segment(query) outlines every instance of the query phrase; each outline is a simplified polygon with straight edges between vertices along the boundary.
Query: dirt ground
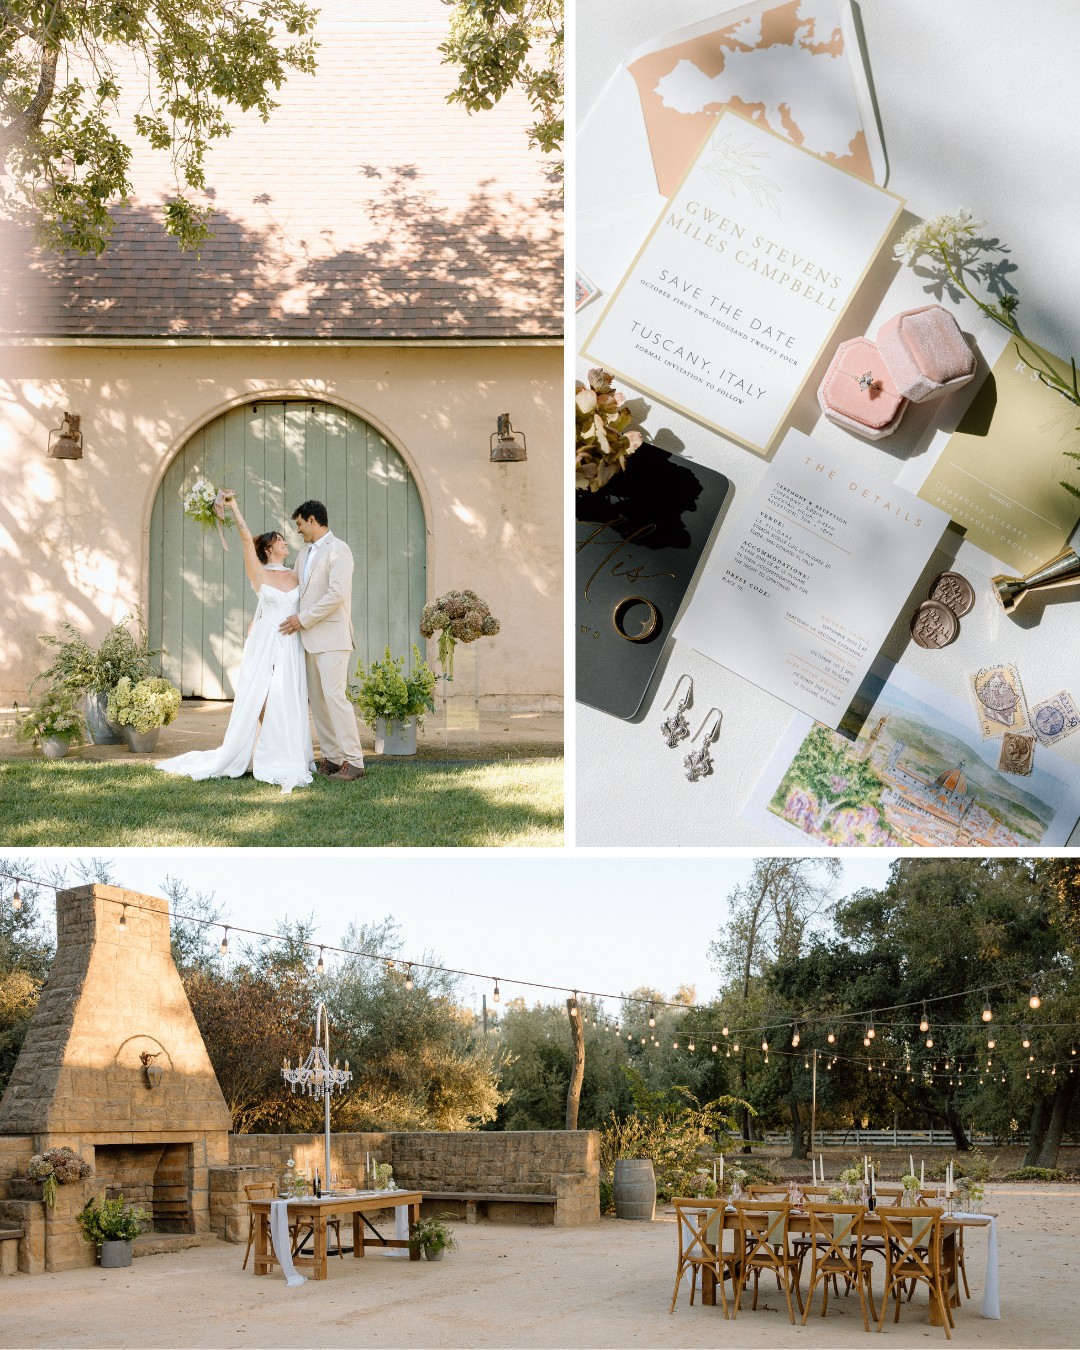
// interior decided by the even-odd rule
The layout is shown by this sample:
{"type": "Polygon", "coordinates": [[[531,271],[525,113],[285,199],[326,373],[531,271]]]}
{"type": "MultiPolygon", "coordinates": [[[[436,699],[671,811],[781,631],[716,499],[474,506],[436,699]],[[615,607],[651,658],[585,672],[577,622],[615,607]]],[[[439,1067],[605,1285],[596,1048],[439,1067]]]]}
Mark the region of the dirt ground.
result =
{"type": "MultiPolygon", "coordinates": [[[[833,1299],[825,1320],[816,1299],[807,1327],[789,1325],[782,1297],[773,1288],[752,1312],[747,1298],[737,1321],[724,1321],[720,1308],[690,1307],[686,1281],[673,1317],[668,1312],[675,1272],[676,1232],[671,1214],[660,1214],[652,1224],[606,1219],[593,1227],[571,1230],[456,1224],[459,1249],[437,1265],[378,1256],[332,1260],[328,1281],[288,1290],[280,1276],[257,1278],[241,1269],[243,1249],[219,1242],[178,1253],[140,1258],[127,1270],[87,1269],[55,1275],[8,1277],[0,1285],[0,1344],[4,1347],[377,1347],[400,1346],[463,1347],[838,1347],[867,1344],[856,1298],[833,1299]]],[[[1080,1187],[991,1186],[986,1207],[998,1215],[1001,1321],[983,1320],[979,1311],[985,1269],[986,1235],[972,1232],[966,1242],[973,1299],[957,1311],[952,1347],[1064,1347],[1080,1345],[1079,1287],[1080,1187]]],[[[928,1325],[925,1293],[918,1293],[895,1326],[888,1316],[879,1346],[945,1345],[944,1332],[928,1325]]]]}

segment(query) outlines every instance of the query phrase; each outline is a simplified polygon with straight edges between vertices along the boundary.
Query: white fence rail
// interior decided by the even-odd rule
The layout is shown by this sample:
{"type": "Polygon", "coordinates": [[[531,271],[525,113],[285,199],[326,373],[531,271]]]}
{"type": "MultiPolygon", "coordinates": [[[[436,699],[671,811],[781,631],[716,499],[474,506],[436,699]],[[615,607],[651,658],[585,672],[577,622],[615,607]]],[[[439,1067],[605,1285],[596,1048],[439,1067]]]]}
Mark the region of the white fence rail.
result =
{"type": "MultiPolygon", "coordinates": [[[[917,1147],[951,1146],[954,1142],[952,1132],[947,1129],[907,1130],[877,1130],[853,1128],[847,1131],[816,1131],[813,1148],[856,1146],[917,1147]]],[[[765,1142],[770,1145],[783,1145],[790,1142],[791,1133],[778,1131],[766,1133],[765,1142]]],[[[997,1142],[992,1135],[968,1132],[968,1136],[974,1145],[993,1145],[997,1142]]],[[[1016,1136],[1009,1139],[1010,1144],[1026,1144],[1026,1137],[1016,1136]]]]}

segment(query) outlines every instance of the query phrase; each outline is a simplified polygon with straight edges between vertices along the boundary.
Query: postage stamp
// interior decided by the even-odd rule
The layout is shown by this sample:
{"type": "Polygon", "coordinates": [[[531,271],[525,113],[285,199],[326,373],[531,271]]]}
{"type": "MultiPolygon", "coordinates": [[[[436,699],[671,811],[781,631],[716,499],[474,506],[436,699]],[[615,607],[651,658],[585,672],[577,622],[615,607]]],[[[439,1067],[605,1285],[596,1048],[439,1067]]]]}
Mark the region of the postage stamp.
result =
{"type": "Polygon", "coordinates": [[[1029,776],[1032,771],[1035,742],[1035,736],[1006,732],[1003,736],[998,768],[1002,772],[1025,776],[1029,776]]]}
{"type": "Polygon", "coordinates": [[[575,271],[575,310],[579,311],[600,294],[600,289],[580,270],[575,271]]]}
{"type": "Polygon", "coordinates": [[[1031,709],[1031,724],[1041,744],[1050,746],[1065,738],[1080,727],[1080,715],[1072,698],[1065,690],[1056,695],[1037,704],[1031,709]]]}
{"type": "Polygon", "coordinates": [[[996,737],[1006,732],[1016,732],[1026,729],[1029,725],[1027,706],[1022,685],[1015,667],[1009,663],[981,669],[970,678],[980,722],[981,733],[984,738],[996,737]]]}

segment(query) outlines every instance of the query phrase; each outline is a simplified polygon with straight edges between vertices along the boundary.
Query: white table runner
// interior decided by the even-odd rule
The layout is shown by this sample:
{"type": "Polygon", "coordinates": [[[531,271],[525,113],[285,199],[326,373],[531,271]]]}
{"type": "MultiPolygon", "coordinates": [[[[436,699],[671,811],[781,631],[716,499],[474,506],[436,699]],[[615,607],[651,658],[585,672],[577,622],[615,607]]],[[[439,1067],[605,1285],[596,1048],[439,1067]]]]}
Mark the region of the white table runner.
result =
{"type": "Polygon", "coordinates": [[[307,1283],[306,1278],[296,1270],[292,1257],[287,1200],[272,1200],[270,1207],[270,1232],[274,1255],[280,1265],[288,1287],[295,1287],[307,1283]]]}
{"type": "Polygon", "coordinates": [[[990,1215],[977,1215],[958,1212],[954,1217],[961,1219],[981,1219],[988,1222],[987,1261],[981,1312],[982,1317],[992,1320],[1000,1320],[998,1267],[998,1249],[995,1218],[990,1215]]]}

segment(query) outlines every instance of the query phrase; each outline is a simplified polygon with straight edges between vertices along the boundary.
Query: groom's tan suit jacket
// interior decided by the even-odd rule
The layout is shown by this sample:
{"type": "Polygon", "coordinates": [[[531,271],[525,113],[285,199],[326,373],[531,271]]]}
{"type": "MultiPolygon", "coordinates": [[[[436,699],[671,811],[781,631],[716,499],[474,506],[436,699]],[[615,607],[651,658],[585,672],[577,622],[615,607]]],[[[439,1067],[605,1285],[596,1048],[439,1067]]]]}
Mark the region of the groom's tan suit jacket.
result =
{"type": "Polygon", "coordinates": [[[332,532],[324,536],[317,547],[307,580],[303,580],[308,555],[312,546],[304,545],[297,558],[297,572],[302,581],[298,615],[303,646],[307,652],[352,651],[354,646],[354,634],[351,616],[352,577],[354,564],[351,551],[345,542],[335,537],[332,532]]]}

